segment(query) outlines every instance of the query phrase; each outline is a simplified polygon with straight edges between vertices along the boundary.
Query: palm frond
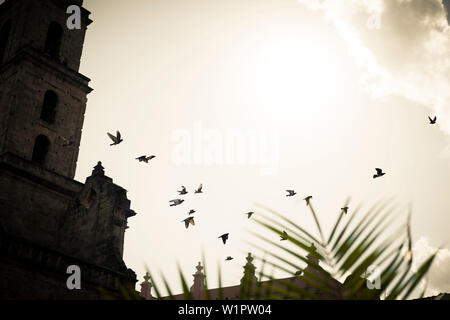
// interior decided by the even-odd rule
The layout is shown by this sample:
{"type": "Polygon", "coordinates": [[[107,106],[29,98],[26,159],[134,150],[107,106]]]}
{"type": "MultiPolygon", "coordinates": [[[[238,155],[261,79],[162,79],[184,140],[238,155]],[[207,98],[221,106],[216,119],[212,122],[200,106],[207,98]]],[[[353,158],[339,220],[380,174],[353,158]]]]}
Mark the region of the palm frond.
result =
{"type": "MultiPolygon", "coordinates": [[[[406,236],[404,226],[386,234],[386,230],[393,225],[397,215],[392,214],[397,210],[397,204],[391,204],[391,200],[376,203],[363,213],[361,203],[354,209],[347,220],[341,211],[332,227],[329,236],[325,238],[319,217],[310,201],[309,206],[319,237],[278,212],[258,203],[255,205],[264,210],[253,221],[267,233],[249,231],[249,233],[264,244],[260,245],[250,242],[251,247],[268,255],[260,260],[262,264],[258,277],[252,273],[242,279],[238,299],[381,299],[383,292],[387,300],[396,299],[407,299],[412,294],[431,266],[437,253],[432,254],[416,271],[412,270],[413,262],[411,228],[411,210],[409,210],[406,226],[406,236]],[[275,271],[280,271],[294,276],[284,279],[275,279],[273,275],[275,271]],[[264,271],[267,266],[273,267],[270,275],[264,271]],[[281,244],[278,240],[281,235],[288,240],[281,244]],[[298,270],[304,271],[301,275],[294,274],[298,270]],[[369,270],[376,270],[377,274],[370,274],[369,270]],[[342,284],[337,280],[346,277],[342,284]],[[370,283],[372,278],[376,276],[375,283],[370,283]]],[[[194,299],[180,268],[178,268],[184,299],[194,299]]],[[[218,299],[223,301],[222,274],[220,261],[218,267],[218,299]]],[[[211,299],[207,283],[205,256],[201,255],[205,272],[204,287],[204,295],[206,299],[211,299]]],[[[173,294],[164,276],[160,274],[168,294],[168,298],[173,299],[173,294]]],[[[162,298],[160,292],[149,274],[158,299],[162,298]]],[[[344,206],[349,206],[350,198],[345,201],[344,206]]]]}

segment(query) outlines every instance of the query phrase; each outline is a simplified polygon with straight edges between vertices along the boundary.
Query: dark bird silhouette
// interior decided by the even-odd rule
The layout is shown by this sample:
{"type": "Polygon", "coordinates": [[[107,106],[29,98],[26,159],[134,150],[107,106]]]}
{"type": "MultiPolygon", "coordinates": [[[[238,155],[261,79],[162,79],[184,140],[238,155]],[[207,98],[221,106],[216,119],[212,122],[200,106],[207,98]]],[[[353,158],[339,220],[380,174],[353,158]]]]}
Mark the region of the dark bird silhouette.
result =
{"type": "Polygon", "coordinates": [[[297,276],[300,276],[302,273],[303,272],[299,270],[295,272],[296,277],[297,276]]]}
{"type": "Polygon", "coordinates": [[[280,236],[281,239],[279,240],[282,241],[287,240],[288,236],[289,235],[285,232],[287,231],[283,231],[283,234],[281,235],[280,236]]]}
{"type": "Polygon", "coordinates": [[[305,200],[306,201],[306,205],[309,206],[310,202],[310,201],[312,198],[312,196],[308,196],[302,200],[305,200]]]}
{"type": "Polygon", "coordinates": [[[169,201],[169,202],[173,203],[169,205],[171,206],[175,206],[179,205],[183,202],[185,201],[182,199],[177,199],[169,201]]]}
{"type": "Polygon", "coordinates": [[[341,209],[344,214],[346,214],[348,213],[348,209],[349,209],[347,206],[342,208],[341,209]]]}
{"type": "Polygon", "coordinates": [[[184,195],[188,193],[186,190],[186,189],[183,185],[181,188],[183,189],[179,191],[176,191],[180,194],[178,195],[184,195]]]}
{"type": "Polygon", "coordinates": [[[229,256],[225,259],[225,261],[229,261],[233,260],[233,257],[229,256]]]}
{"type": "Polygon", "coordinates": [[[226,242],[229,236],[229,233],[226,233],[222,235],[217,238],[222,238],[223,243],[226,244],[226,242]]]}
{"type": "Polygon", "coordinates": [[[117,145],[123,141],[123,138],[122,140],[121,135],[119,131],[116,131],[116,136],[113,135],[109,133],[107,133],[108,137],[114,142],[109,146],[117,145]]]}
{"type": "Polygon", "coordinates": [[[195,190],[196,195],[198,193],[202,193],[202,185],[201,183],[197,190],[195,190]]]}
{"type": "Polygon", "coordinates": [[[286,195],[286,197],[290,197],[295,195],[297,193],[293,190],[286,190],[287,193],[288,191],[288,195],[286,195]]]}
{"type": "Polygon", "coordinates": [[[430,122],[430,124],[436,124],[437,119],[436,115],[432,120],[432,118],[428,116],[428,118],[430,122]]]}
{"type": "Polygon", "coordinates": [[[386,174],[381,170],[383,169],[377,168],[376,167],[376,172],[378,172],[374,175],[373,176],[374,179],[382,176],[386,174]]]}
{"type": "Polygon", "coordinates": [[[189,217],[181,221],[185,223],[185,228],[187,229],[189,226],[189,224],[193,225],[194,227],[195,225],[194,217],[189,217]]]}
{"type": "Polygon", "coordinates": [[[135,159],[138,160],[139,162],[143,162],[147,163],[151,160],[157,156],[151,155],[153,156],[148,156],[145,155],[141,156],[135,159]]]}
{"type": "Polygon", "coordinates": [[[255,213],[253,212],[249,212],[245,214],[248,215],[248,219],[252,218],[250,217],[255,213]]]}
{"type": "Polygon", "coordinates": [[[195,210],[191,209],[188,214],[190,215],[196,212],[195,210]]]}

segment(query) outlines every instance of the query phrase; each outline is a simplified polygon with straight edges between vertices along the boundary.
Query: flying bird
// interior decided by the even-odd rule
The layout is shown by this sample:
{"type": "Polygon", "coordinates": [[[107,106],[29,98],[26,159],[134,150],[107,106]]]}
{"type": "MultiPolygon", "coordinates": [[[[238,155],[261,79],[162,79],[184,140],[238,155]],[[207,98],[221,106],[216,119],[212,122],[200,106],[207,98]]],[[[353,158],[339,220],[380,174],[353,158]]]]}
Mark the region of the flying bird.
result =
{"type": "Polygon", "coordinates": [[[135,159],[138,160],[139,162],[143,162],[147,163],[151,160],[157,156],[151,155],[153,156],[148,156],[145,155],[141,156],[135,159]]]}
{"type": "Polygon", "coordinates": [[[290,197],[295,195],[297,193],[293,190],[286,190],[287,193],[288,191],[288,195],[286,195],[286,197],[290,197]]]}
{"type": "Polygon", "coordinates": [[[302,200],[305,200],[306,201],[306,205],[309,206],[310,202],[310,201],[312,198],[312,196],[308,196],[302,200]]]}
{"type": "Polygon", "coordinates": [[[373,176],[374,179],[382,176],[386,174],[381,170],[383,169],[377,168],[376,167],[376,172],[378,172],[374,175],[373,176]]]}
{"type": "Polygon", "coordinates": [[[229,236],[229,233],[226,233],[222,235],[217,238],[222,238],[223,243],[226,244],[226,242],[229,236]]]}
{"type": "Polygon", "coordinates": [[[178,195],[184,195],[188,193],[186,190],[186,189],[183,185],[181,188],[183,189],[179,191],[176,191],[180,194],[178,195]]]}
{"type": "Polygon", "coordinates": [[[436,115],[432,120],[432,118],[428,116],[428,118],[430,122],[430,124],[436,124],[437,119],[436,115]]]}
{"type": "Polygon", "coordinates": [[[252,218],[250,217],[255,213],[253,212],[249,212],[245,214],[248,215],[248,219],[252,218]]]}
{"type": "Polygon", "coordinates": [[[287,240],[288,236],[289,235],[285,232],[287,231],[283,231],[283,234],[281,235],[280,236],[281,239],[279,240],[282,241],[287,240]]]}
{"type": "Polygon", "coordinates": [[[195,210],[191,209],[188,214],[190,215],[196,212],[195,210]]]}
{"type": "Polygon", "coordinates": [[[225,259],[225,261],[229,261],[233,260],[233,257],[229,256],[225,259]]]}
{"type": "Polygon", "coordinates": [[[175,206],[179,205],[183,202],[185,201],[182,199],[177,199],[169,201],[170,202],[171,202],[170,206],[175,206]]]}
{"type": "Polygon", "coordinates": [[[347,206],[342,208],[341,209],[344,214],[346,214],[348,213],[348,209],[349,209],[347,206]]]}
{"type": "Polygon", "coordinates": [[[113,142],[110,146],[117,145],[123,141],[123,138],[122,140],[121,135],[119,131],[116,131],[116,136],[113,135],[108,132],[107,134],[108,136],[113,142]]]}
{"type": "Polygon", "coordinates": [[[197,190],[195,190],[196,195],[198,193],[202,193],[202,185],[201,183],[197,190]]]}
{"type": "Polygon", "coordinates": [[[181,221],[185,223],[185,228],[187,229],[189,227],[189,223],[190,224],[194,226],[195,224],[194,217],[189,217],[181,221]]]}

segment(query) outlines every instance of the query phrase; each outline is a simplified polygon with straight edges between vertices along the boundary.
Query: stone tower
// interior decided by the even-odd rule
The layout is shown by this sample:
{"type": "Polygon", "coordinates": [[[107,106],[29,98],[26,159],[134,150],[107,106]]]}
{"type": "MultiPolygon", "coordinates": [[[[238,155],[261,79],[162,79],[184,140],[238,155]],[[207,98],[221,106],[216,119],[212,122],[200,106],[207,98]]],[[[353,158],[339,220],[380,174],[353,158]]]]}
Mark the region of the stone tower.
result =
{"type": "Polygon", "coordinates": [[[0,119],[0,152],[13,154],[27,160],[32,161],[57,174],[71,179],[74,177],[88,93],[92,90],[88,85],[90,80],[78,72],[86,29],[91,22],[88,10],[81,10],[81,29],[69,30],[66,26],[66,21],[69,15],[65,12],[70,4],[81,5],[82,1],[41,1],[23,0],[15,1],[7,0],[0,8],[0,25],[2,37],[0,49],[1,64],[0,73],[1,80],[0,85],[1,100],[0,119]]]}
{"type": "Polygon", "coordinates": [[[114,184],[112,179],[106,176],[100,162],[95,168],[92,176],[88,177],[85,184],[73,180],[75,173],[88,94],[93,90],[89,86],[89,79],[78,72],[86,30],[91,21],[89,17],[90,12],[82,7],[82,0],[6,0],[0,7],[0,271],[5,276],[0,281],[0,298],[50,298],[54,295],[61,298],[102,298],[94,288],[102,287],[113,295],[119,290],[117,283],[133,287],[137,277],[134,272],[126,267],[122,259],[124,237],[128,218],[135,215],[126,196],[126,190],[114,184]],[[67,264],[80,265],[86,280],[84,290],[73,292],[67,290],[65,281],[67,264]],[[80,10],[81,28],[71,30],[65,25],[70,15],[66,9],[75,4],[80,10]],[[28,290],[17,291],[20,286],[13,278],[29,279],[35,281],[23,284],[28,290]],[[36,270],[40,270],[42,276],[36,276],[36,270]]]}

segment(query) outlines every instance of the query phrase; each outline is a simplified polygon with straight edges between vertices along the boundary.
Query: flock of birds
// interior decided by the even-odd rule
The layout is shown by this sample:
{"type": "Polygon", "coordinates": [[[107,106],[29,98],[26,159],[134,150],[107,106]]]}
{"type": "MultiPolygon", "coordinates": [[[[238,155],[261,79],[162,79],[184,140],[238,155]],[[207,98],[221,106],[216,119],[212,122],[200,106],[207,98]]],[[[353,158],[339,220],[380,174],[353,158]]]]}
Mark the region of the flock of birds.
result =
{"type": "MultiPolygon", "coordinates": [[[[195,226],[195,221],[193,216],[190,216],[196,212],[193,208],[188,213],[189,216],[186,218],[180,222],[184,222],[186,230],[190,225],[195,226]]],[[[181,199],[177,198],[178,199],[170,200],[169,202],[171,207],[172,206],[177,206],[183,203],[185,199],[181,199]]],[[[217,238],[222,239],[223,244],[225,245],[229,237],[229,233],[225,233],[217,238]]],[[[181,190],[176,191],[180,194],[178,195],[184,195],[188,194],[188,192],[185,186],[181,186],[181,190]]],[[[202,188],[203,190],[203,186],[201,183],[198,188],[193,193],[198,194],[203,193],[202,188]]],[[[233,259],[233,257],[229,256],[224,260],[229,261],[233,259]]],[[[254,212],[251,212],[247,213],[249,218],[250,218],[253,213],[254,212]]]]}
{"type": "MultiPolygon", "coordinates": [[[[120,131],[116,131],[116,136],[108,132],[107,136],[114,142],[109,145],[112,146],[120,144],[123,140],[120,131]]],[[[188,213],[189,216],[185,219],[180,221],[184,223],[186,230],[190,225],[195,226],[195,221],[193,216],[190,216],[196,212],[193,208],[188,213]]],[[[143,155],[136,158],[139,162],[143,162],[147,163],[156,157],[155,155],[147,156],[148,155],[143,155]]],[[[178,198],[169,201],[170,207],[174,207],[181,204],[186,200],[178,198]]],[[[217,238],[222,239],[224,246],[229,237],[229,233],[225,233],[217,238]]],[[[185,186],[181,186],[181,190],[177,190],[180,196],[188,194],[188,192],[185,186]]],[[[203,186],[201,183],[198,188],[194,192],[194,194],[199,194],[203,193],[202,188],[203,190],[203,186]]],[[[224,260],[229,261],[233,259],[233,257],[229,256],[224,260]]],[[[247,213],[249,219],[254,213],[253,212],[247,213]]]]}
{"type": "MultiPolygon", "coordinates": [[[[180,222],[184,223],[186,229],[188,229],[190,225],[195,226],[194,216],[190,216],[197,212],[192,208],[188,213],[189,216],[185,219],[180,222]]],[[[123,140],[119,131],[117,131],[115,136],[108,132],[107,135],[113,142],[110,146],[119,145],[123,140]]],[[[148,155],[143,155],[136,158],[139,162],[143,162],[147,163],[156,157],[155,155],[147,156],[148,155]]],[[[375,168],[376,173],[373,175],[373,179],[379,178],[387,174],[380,168],[375,168]]],[[[178,198],[169,201],[171,207],[177,206],[181,204],[186,200],[178,198]]],[[[218,239],[222,239],[224,246],[229,238],[229,233],[226,233],[219,236],[218,239]]],[[[188,194],[188,192],[185,186],[181,186],[181,190],[177,190],[180,196],[188,194]]],[[[284,241],[288,239],[288,234],[284,230],[280,236],[280,241],[284,241]]],[[[297,193],[293,190],[286,190],[287,194],[286,197],[294,197],[297,193]]],[[[199,194],[203,193],[203,186],[201,183],[198,188],[194,192],[194,194],[199,194]]],[[[429,121],[431,125],[436,125],[437,117],[432,118],[428,116],[429,121]]],[[[308,196],[303,199],[308,207],[310,204],[310,200],[314,197],[308,196]]],[[[346,206],[340,209],[342,213],[347,214],[350,207],[346,206]]],[[[254,213],[253,211],[245,213],[249,220],[254,213]]],[[[230,261],[234,259],[233,257],[229,256],[224,261],[230,261]]],[[[300,275],[302,271],[298,271],[295,275],[300,275]]],[[[65,142],[70,145],[70,143],[66,140],[65,142]]]]}

